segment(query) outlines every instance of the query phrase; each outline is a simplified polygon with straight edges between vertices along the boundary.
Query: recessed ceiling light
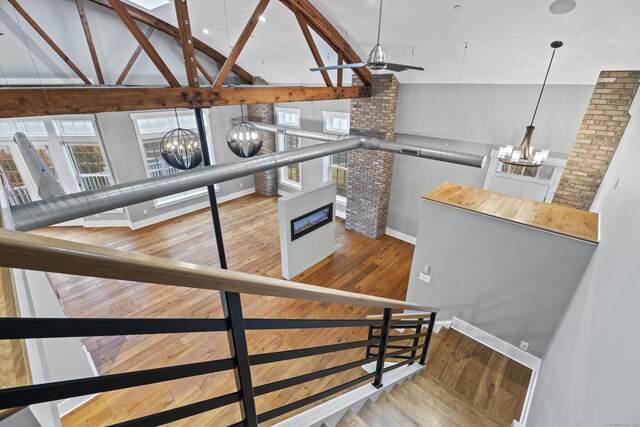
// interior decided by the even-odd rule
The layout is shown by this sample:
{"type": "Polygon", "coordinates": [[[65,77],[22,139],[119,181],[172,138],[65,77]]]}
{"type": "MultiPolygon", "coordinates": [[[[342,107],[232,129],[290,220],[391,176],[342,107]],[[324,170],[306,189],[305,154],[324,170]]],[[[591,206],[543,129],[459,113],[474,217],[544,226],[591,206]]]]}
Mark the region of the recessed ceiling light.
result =
{"type": "Polygon", "coordinates": [[[259,18],[259,21],[264,22],[266,22],[267,21],[266,16],[265,18],[262,14],[259,18]]]}
{"type": "Polygon", "coordinates": [[[571,12],[576,6],[575,0],[555,0],[549,7],[550,12],[554,14],[565,14],[571,12]]]}
{"type": "Polygon", "coordinates": [[[210,30],[206,28],[203,28],[202,30],[202,34],[203,33],[207,35],[210,34],[210,30]]]}
{"type": "Polygon", "coordinates": [[[170,3],[170,0],[128,0],[129,2],[142,7],[148,10],[152,10],[164,5],[170,3]]]}

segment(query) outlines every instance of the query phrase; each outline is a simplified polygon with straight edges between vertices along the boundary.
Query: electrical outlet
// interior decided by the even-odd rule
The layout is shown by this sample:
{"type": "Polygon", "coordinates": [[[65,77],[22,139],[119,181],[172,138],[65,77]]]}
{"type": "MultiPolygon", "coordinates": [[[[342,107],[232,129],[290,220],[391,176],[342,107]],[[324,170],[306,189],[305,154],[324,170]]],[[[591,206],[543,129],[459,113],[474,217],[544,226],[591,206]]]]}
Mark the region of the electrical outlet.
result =
{"type": "Polygon", "coordinates": [[[419,276],[419,280],[426,282],[428,285],[430,282],[431,278],[432,277],[424,273],[420,273],[419,276]]]}
{"type": "Polygon", "coordinates": [[[144,209],[143,212],[144,216],[145,215],[148,213],[147,209],[144,209]]]}
{"type": "Polygon", "coordinates": [[[426,264],[425,264],[423,269],[423,273],[425,274],[429,274],[430,268],[430,266],[426,264]]]}
{"type": "Polygon", "coordinates": [[[521,341],[520,346],[519,346],[521,350],[527,351],[529,346],[529,343],[525,342],[526,341],[521,341]]]}
{"type": "Polygon", "coordinates": [[[243,186],[243,184],[241,181],[239,185],[242,189],[243,186]]]}

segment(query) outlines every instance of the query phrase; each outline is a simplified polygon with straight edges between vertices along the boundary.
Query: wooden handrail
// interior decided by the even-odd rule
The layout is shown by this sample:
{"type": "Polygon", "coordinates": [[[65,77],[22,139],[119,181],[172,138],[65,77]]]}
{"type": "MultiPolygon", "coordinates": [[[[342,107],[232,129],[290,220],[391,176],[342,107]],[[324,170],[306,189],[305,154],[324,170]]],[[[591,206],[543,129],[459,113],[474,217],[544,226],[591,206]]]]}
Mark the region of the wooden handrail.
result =
{"type": "Polygon", "coordinates": [[[426,311],[434,311],[434,309],[402,301],[344,291],[232,271],[224,270],[142,254],[122,251],[26,233],[0,229],[0,266],[85,276],[215,290],[336,303],[386,308],[426,311]]]}
{"type": "MultiPolygon", "coordinates": [[[[435,312],[437,313],[439,309],[431,308],[427,312],[411,313],[402,313],[392,314],[392,319],[409,319],[426,318],[430,317],[431,313],[435,312]]],[[[383,319],[383,315],[370,315],[365,318],[368,320],[378,320],[383,319]]]]}

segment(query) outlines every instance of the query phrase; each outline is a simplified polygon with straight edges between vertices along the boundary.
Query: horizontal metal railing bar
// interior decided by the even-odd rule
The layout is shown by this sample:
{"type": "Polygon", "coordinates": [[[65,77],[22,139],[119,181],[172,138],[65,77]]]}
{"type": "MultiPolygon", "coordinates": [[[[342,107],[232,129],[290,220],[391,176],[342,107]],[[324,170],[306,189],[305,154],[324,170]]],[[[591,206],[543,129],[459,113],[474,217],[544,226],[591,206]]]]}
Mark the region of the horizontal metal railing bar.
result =
{"type": "MultiPolygon", "coordinates": [[[[418,350],[422,348],[423,348],[423,344],[412,347],[408,347],[404,349],[386,354],[384,358],[392,358],[414,350],[418,350]]],[[[377,353],[373,354],[371,355],[373,356],[377,356],[377,353]]]]}
{"type": "Polygon", "coordinates": [[[0,318],[0,339],[22,339],[76,337],[136,335],[151,334],[178,333],[228,331],[227,319],[136,319],[132,318],[126,319],[74,318],[0,318]]]}
{"type": "Polygon", "coordinates": [[[386,373],[393,370],[412,363],[420,359],[420,355],[415,357],[411,358],[402,362],[397,363],[391,366],[387,367],[383,369],[383,373],[386,373]]]}
{"type": "MultiPolygon", "coordinates": [[[[389,337],[388,340],[390,342],[396,341],[400,341],[427,336],[428,334],[428,330],[427,332],[417,333],[419,334],[403,335],[394,335],[389,337]]],[[[380,336],[373,335],[372,338],[376,339],[380,339],[380,336]]]]}
{"type": "Polygon", "coordinates": [[[256,354],[249,356],[250,364],[255,365],[270,363],[316,355],[330,353],[378,344],[381,341],[378,339],[351,342],[314,347],[277,352],[256,354]]]}
{"type": "Polygon", "coordinates": [[[419,325],[428,325],[429,323],[429,319],[427,318],[428,319],[418,321],[414,320],[391,320],[390,322],[390,326],[398,326],[411,327],[411,326],[415,327],[419,325]]]}
{"type": "Polygon", "coordinates": [[[240,392],[236,392],[202,401],[157,413],[121,423],[111,425],[110,427],[153,427],[166,424],[205,412],[237,402],[241,400],[240,392]]]}
{"type": "Polygon", "coordinates": [[[372,378],[375,376],[375,372],[360,377],[348,382],[324,391],[300,400],[263,413],[258,415],[258,422],[264,422],[279,416],[327,397],[372,378]]]}
{"type": "Polygon", "coordinates": [[[257,319],[252,318],[244,320],[246,330],[261,330],[284,329],[328,328],[343,327],[377,326],[381,325],[381,321],[372,320],[356,319],[327,320],[319,319],[257,319]]]}
{"type": "Polygon", "coordinates": [[[259,396],[265,394],[300,384],[330,375],[334,374],[358,367],[371,362],[375,362],[377,358],[375,357],[370,357],[368,358],[329,368],[294,377],[283,380],[277,381],[263,385],[254,387],[254,392],[255,396],[259,396]]]}
{"type": "Polygon", "coordinates": [[[138,253],[107,248],[27,233],[0,229],[0,266],[66,274],[150,283],[191,288],[233,292],[372,307],[425,311],[433,311],[437,310],[420,305],[403,301],[294,282],[234,271],[220,269],[138,253]]]}
{"type": "MultiPolygon", "coordinates": [[[[398,313],[392,314],[392,320],[397,319],[408,319],[429,318],[432,313],[436,313],[440,310],[434,308],[430,308],[427,312],[413,313],[398,313]]],[[[383,314],[377,314],[375,315],[370,315],[366,317],[369,320],[383,320],[383,314]]]]}
{"type": "Polygon", "coordinates": [[[136,371],[135,372],[114,374],[95,377],[53,382],[42,384],[0,389],[0,409],[10,408],[92,394],[145,385],[218,372],[232,369],[236,366],[233,358],[224,359],[136,371]]]}

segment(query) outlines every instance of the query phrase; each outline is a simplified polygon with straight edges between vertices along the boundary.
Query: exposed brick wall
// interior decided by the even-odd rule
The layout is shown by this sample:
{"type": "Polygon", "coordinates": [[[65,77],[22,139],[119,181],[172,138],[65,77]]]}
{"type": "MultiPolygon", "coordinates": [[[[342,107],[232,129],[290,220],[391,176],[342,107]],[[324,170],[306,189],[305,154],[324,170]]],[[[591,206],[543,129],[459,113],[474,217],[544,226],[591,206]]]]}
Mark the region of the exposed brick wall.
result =
{"type": "Polygon", "coordinates": [[[567,165],[553,199],[553,203],[585,210],[589,210],[630,118],[628,112],[640,82],[640,71],[602,71],[599,78],[568,160],[567,165]]]}
{"type": "MultiPolygon", "coordinates": [[[[254,174],[254,188],[257,193],[267,196],[275,196],[278,192],[278,187],[277,170],[270,170],[254,174]]],[[[261,122],[270,124],[274,124],[274,108],[273,104],[252,104],[247,106],[247,113],[249,121],[261,122]]],[[[262,148],[258,154],[272,153],[276,151],[276,137],[274,133],[268,132],[262,132],[263,140],[262,148]]],[[[265,85],[267,81],[255,76],[254,81],[255,84],[265,85]]]]}
{"type": "MultiPolygon", "coordinates": [[[[383,152],[358,149],[348,153],[348,177],[346,227],[372,238],[378,238],[385,234],[387,221],[394,158],[392,154],[383,152]]],[[[399,83],[393,74],[378,74],[373,76],[373,96],[369,98],[351,99],[350,120],[351,133],[395,141],[395,120],[399,83]]],[[[362,85],[359,79],[354,75],[352,85],[362,85]]]]}

